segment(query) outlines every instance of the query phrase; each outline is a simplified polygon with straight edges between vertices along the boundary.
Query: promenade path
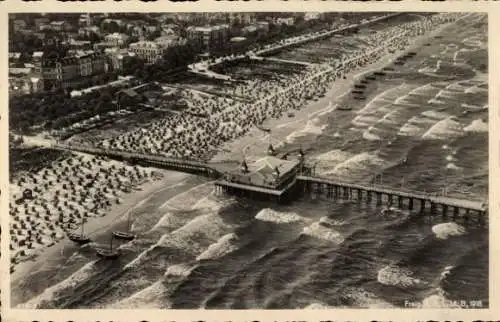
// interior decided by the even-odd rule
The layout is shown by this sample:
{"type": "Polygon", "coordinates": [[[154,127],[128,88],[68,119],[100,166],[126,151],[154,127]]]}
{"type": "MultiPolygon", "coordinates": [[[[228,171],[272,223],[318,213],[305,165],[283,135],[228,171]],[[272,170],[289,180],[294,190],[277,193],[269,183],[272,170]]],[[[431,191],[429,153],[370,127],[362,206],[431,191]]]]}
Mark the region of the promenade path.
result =
{"type": "MultiPolygon", "coordinates": [[[[267,46],[254,52],[247,52],[247,55],[253,57],[264,55],[290,47],[299,45],[319,39],[328,37],[337,33],[360,27],[366,25],[403,14],[401,13],[395,13],[375,18],[358,24],[349,25],[325,32],[318,32],[311,34],[294,37],[283,40],[279,43],[267,46]]],[[[210,70],[211,66],[227,61],[231,61],[244,58],[246,55],[239,55],[237,56],[228,56],[216,59],[216,61],[212,63],[206,62],[200,62],[192,64],[188,66],[189,71],[199,75],[231,82],[232,78],[230,76],[217,73],[210,70]]]]}

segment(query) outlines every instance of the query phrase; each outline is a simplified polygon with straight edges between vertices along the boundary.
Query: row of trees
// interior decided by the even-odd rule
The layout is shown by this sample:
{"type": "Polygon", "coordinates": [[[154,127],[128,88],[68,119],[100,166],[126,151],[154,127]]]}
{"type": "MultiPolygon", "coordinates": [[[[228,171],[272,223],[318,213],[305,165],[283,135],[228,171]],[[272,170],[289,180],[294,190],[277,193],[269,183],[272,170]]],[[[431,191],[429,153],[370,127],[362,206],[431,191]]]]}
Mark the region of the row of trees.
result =
{"type": "Polygon", "coordinates": [[[9,120],[11,129],[23,133],[29,133],[31,128],[35,126],[42,126],[45,130],[54,129],[58,129],[100,113],[104,113],[117,108],[112,101],[117,89],[107,88],[99,92],[94,92],[78,97],[69,97],[65,91],[61,90],[51,93],[46,93],[14,97],[10,99],[9,120]]]}
{"type": "Polygon", "coordinates": [[[166,49],[161,60],[151,65],[144,65],[144,62],[139,59],[135,60],[132,65],[128,64],[127,71],[136,77],[146,82],[155,81],[167,81],[170,73],[177,70],[185,69],[187,65],[193,63],[196,59],[196,57],[200,50],[198,46],[191,42],[189,42],[183,45],[170,47],[166,49]]]}

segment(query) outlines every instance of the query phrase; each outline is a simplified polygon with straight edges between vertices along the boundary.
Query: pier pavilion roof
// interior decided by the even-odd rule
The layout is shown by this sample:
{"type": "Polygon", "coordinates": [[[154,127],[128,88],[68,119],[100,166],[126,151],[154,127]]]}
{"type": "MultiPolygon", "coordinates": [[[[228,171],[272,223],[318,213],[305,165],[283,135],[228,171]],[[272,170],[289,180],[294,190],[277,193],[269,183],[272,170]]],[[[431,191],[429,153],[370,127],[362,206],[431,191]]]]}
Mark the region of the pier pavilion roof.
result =
{"type": "Polygon", "coordinates": [[[253,162],[246,161],[247,167],[246,166],[247,171],[243,171],[240,166],[239,168],[231,173],[233,180],[243,183],[261,186],[274,186],[277,180],[278,180],[297,167],[299,161],[285,160],[270,156],[268,156],[253,161],[253,162]]]}

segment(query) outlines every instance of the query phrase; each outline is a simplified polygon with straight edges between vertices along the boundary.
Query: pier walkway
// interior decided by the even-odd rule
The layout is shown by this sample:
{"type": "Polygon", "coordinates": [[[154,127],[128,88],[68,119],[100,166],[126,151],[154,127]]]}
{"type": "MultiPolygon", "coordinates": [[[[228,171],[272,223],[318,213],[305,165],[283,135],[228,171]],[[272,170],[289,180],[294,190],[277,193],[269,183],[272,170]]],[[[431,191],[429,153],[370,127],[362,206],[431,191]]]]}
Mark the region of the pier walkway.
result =
{"type": "Polygon", "coordinates": [[[254,56],[249,57],[254,59],[257,58],[257,60],[264,61],[282,63],[289,64],[293,64],[305,66],[307,67],[315,64],[307,62],[302,61],[290,60],[275,58],[266,57],[254,56]]]}
{"type": "Polygon", "coordinates": [[[274,197],[279,201],[307,192],[326,193],[328,197],[353,198],[355,195],[358,200],[366,199],[370,203],[374,198],[378,204],[386,203],[390,205],[397,204],[401,210],[404,206],[413,211],[415,203],[419,203],[419,208],[422,213],[429,207],[431,213],[436,213],[439,209],[444,216],[450,209],[455,217],[461,215],[467,216],[472,211],[481,217],[477,220],[485,220],[488,210],[488,206],[485,202],[448,197],[443,195],[377,185],[358,184],[343,181],[312,176],[296,174],[292,181],[280,190],[225,180],[227,169],[216,168],[216,164],[211,164],[206,161],[175,158],[158,155],[151,155],[73,145],[54,143],[51,148],[61,150],[86,153],[96,155],[130,163],[135,165],[148,166],[189,173],[206,177],[216,180],[215,185],[225,191],[239,195],[252,195],[256,194],[274,197]]]}
{"type": "Polygon", "coordinates": [[[127,162],[138,165],[155,167],[198,175],[216,179],[222,175],[217,169],[206,162],[188,159],[175,158],[158,155],[154,155],[137,153],[132,153],[123,151],[95,148],[77,145],[53,144],[50,148],[61,150],[85,153],[105,157],[116,160],[127,162]]]}
{"type": "Polygon", "coordinates": [[[354,190],[360,198],[364,193],[369,200],[374,193],[380,203],[384,195],[388,196],[388,201],[392,204],[393,198],[397,198],[400,205],[403,203],[403,199],[407,199],[409,209],[412,210],[414,201],[419,201],[422,210],[429,203],[433,212],[436,206],[440,206],[443,212],[449,208],[453,208],[457,211],[464,210],[467,212],[472,211],[483,213],[487,212],[487,206],[484,202],[461,199],[428,193],[408,190],[401,188],[394,188],[375,185],[365,185],[357,184],[322,178],[307,176],[297,176],[297,180],[305,185],[307,190],[316,188],[319,191],[327,191],[335,195],[347,194],[352,195],[354,190]]]}

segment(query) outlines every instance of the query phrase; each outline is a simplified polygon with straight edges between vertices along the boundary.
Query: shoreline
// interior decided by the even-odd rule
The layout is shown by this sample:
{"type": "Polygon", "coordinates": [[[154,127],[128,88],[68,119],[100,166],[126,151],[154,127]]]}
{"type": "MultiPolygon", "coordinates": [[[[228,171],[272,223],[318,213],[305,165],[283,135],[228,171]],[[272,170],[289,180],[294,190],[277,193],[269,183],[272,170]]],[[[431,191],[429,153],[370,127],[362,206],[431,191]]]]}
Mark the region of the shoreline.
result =
{"type": "MultiPolygon", "coordinates": [[[[221,162],[231,160],[235,160],[239,161],[246,155],[265,155],[268,144],[261,144],[257,146],[258,143],[263,141],[267,138],[272,137],[271,141],[278,142],[283,145],[290,144],[285,140],[290,134],[297,131],[295,128],[287,129],[286,125],[301,122],[305,125],[317,114],[323,115],[331,113],[334,110],[335,102],[339,100],[344,96],[348,94],[355,80],[366,74],[380,69],[386,66],[397,57],[422,46],[424,42],[457,22],[444,24],[426,34],[412,40],[407,48],[401,51],[385,55],[378,61],[345,74],[346,79],[339,78],[333,82],[330,89],[326,92],[325,96],[316,101],[309,101],[302,109],[293,111],[295,117],[288,117],[285,112],[280,118],[266,119],[264,127],[269,128],[278,129],[276,136],[276,131],[271,135],[269,134],[262,136],[263,132],[255,127],[239,138],[225,143],[219,148],[217,153],[210,158],[210,162],[221,162]],[[250,147],[254,149],[251,152],[250,147]],[[328,105],[332,102],[332,106],[328,105]]],[[[277,147],[271,142],[275,148],[277,147]]]]}
{"type": "MultiPolygon", "coordinates": [[[[279,118],[265,120],[266,127],[279,127],[283,139],[296,129],[287,129],[283,124],[296,123],[303,121],[307,122],[311,117],[329,109],[328,102],[334,102],[347,94],[354,81],[365,74],[386,66],[390,61],[408,51],[420,46],[422,42],[457,22],[442,25],[426,34],[411,41],[407,49],[390,54],[383,55],[378,61],[345,74],[346,79],[340,78],[333,82],[325,95],[317,101],[309,101],[301,110],[294,110],[295,116],[289,119],[286,114],[279,118]]],[[[115,209],[111,209],[107,216],[92,218],[86,224],[87,235],[101,235],[110,230],[116,224],[120,222],[126,214],[141,205],[156,194],[168,189],[176,190],[175,194],[182,193],[174,187],[188,179],[190,175],[169,171],[162,171],[164,177],[157,181],[151,181],[138,186],[142,191],[128,193],[122,204],[118,205],[115,209]],[[172,180],[172,174],[179,175],[172,180]]],[[[15,266],[16,270],[11,275],[11,285],[30,274],[31,270],[38,266],[38,270],[42,269],[47,258],[55,257],[69,245],[73,243],[66,238],[40,252],[35,259],[21,262],[15,266]]],[[[254,134],[263,133],[254,127],[242,136],[234,140],[224,143],[218,147],[219,152],[210,160],[223,161],[229,159],[235,160],[235,155],[245,147],[253,146],[267,137],[254,134]],[[230,152],[224,152],[227,148],[230,152]]],[[[267,148],[267,144],[262,144],[263,152],[267,148]]]]}
{"type": "MultiPolygon", "coordinates": [[[[106,233],[116,225],[123,221],[125,216],[151,198],[162,191],[174,188],[185,183],[189,180],[190,175],[171,171],[161,171],[163,177],[156,181],[150,181],[137,186],[138,191],[129,194],[122,203],[111,209],[106,216],[89,218],[85,225],[86,234],[90,237],[97,237],[106,233]]],[[[10,273],[11,285],[28,275],[37,267],[37,271],[43,269],[47,257],[48,258],[59,256],[66,256],[61,254],[68,247],[79,247],[66,237],[57,242],[53,245],[42,250],[35,258],[18,263],[15,267],[15,271],[10,273]]]]}

